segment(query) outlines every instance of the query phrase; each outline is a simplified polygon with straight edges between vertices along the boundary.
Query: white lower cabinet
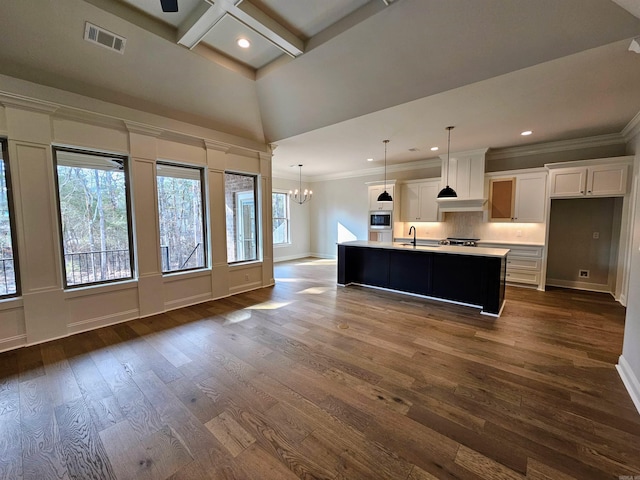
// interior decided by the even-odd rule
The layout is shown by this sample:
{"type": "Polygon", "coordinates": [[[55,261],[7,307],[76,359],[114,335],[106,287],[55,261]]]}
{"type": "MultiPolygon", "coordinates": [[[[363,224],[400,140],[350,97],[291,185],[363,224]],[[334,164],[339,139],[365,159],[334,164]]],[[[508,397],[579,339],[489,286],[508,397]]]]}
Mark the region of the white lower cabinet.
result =
{"type": "Polygon", "coordinates": [[[511,250],[507,256],[506,275],[506,279],[507,283],[517,285],[519,284],[532,285],[542,289],[541,283],[543,248],[542,246],[507,244],[502,243],[496,244],[481,242],[478,246],[496,248],[507,248],[511,250]]]}

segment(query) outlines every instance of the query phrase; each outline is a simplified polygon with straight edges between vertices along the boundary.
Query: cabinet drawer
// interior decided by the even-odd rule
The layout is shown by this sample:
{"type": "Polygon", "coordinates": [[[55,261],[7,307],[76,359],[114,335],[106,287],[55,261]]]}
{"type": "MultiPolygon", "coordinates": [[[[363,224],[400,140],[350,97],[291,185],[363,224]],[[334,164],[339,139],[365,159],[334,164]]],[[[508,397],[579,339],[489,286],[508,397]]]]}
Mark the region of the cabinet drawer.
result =
{"type": "Polygon", "coordinates": [[[542,248],[538,247],[530,247],[514,246],[516,247],[507,246],[510,250],[508,256],[508,260],[514,257],[525,257],[532,258],[530,257],[541,258],[542,256],[542,248]]]}
{"type": "Polygon", "coordinates": [[[540,271],[531,271],[515,269],[509,269],[506,274],[506,281],[509,282],[522,283],[538,285],[540,277],[540,271]]]}
{"type": "Polygon", "coordinates": [[[541,259],[537,258],[518,257],[514,256],[507,256],[507,273],[512,269],[531,270],[535,270],[539,271],[541,267],[541,259]]]}

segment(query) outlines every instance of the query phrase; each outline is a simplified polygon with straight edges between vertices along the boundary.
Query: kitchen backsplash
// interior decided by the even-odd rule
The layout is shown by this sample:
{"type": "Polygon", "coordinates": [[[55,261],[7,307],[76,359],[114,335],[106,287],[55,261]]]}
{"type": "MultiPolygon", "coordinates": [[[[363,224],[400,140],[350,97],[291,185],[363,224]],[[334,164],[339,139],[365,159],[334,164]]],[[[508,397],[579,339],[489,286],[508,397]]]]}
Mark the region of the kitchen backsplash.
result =
{"type": "Polygon", "coordinates": [[[450,237],[478,238],[484,241],[494,241],[520,243],[544,243],[546,232],[544,223],[518,223],[486,222],[483,212],[449,212],[444,214],[444,222],[395,222],[394,237],[399,238],[409,238],[408,231],[411,225],[416,226],[417,238],[430,239],[440,239],[450,237]]]}

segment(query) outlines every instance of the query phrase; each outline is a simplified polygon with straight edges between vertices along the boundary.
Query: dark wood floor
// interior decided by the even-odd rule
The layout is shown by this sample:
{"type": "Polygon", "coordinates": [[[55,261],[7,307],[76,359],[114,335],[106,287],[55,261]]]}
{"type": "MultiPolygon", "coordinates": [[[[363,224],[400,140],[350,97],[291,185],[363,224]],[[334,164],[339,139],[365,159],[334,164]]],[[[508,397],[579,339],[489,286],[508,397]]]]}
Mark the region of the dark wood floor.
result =
{"type": "Polygon", "coordinates": [[[337,288],[333,261],[311,260],[277,265],[277,286],[15,351],[0,354],[0,478],[13,479],[316,479],[537,479],[541,480],[598,479],[640,475],[640,419],[614,367],[622,346],[624,310],[607,295],[556,289],[546,292],[509,288],[502,318],[483,317],[474,309],[357,287],[337,288]]]}

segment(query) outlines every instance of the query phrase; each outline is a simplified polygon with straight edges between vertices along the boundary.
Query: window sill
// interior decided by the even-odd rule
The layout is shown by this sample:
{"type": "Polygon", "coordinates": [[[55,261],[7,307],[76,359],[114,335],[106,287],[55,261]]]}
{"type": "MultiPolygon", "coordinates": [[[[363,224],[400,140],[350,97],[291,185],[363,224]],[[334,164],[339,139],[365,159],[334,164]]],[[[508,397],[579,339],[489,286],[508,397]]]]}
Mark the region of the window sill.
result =
{"type": "Polygon", "coordinates": [[[204,268],[200,269],[172,272],[166,272],[162,274],[164,281],[168,283],[187,279],[192,278],[196,278],[208,276],[211,276],[212,270],[209,268],[204,268]]]}
{"type": "Polygon", "coordinates": [[[287,242],[289,243],[285,243],[273,244],[273,248],[277,249],[280,248],[285,248],[293,246],[291,242],[287,242]]]}
{"type": "Polygon", "coordinates": [[[262,265],[262,260],[251,260],[253,261],[240,262],[229,264],[228,265],[230,269],[236,269],[251,268],[253,267],[262,265]]]}
{"type": "Polygon", "coordinates": [[[17,308],[22,308],[24,304],[23,305],[23,300],[21,296],[16,297],[9,297],[0,299],[0,311],[9,310],[17,308]]]}
{"type": "Polygon", "coordinates": [[[75,287],[71,289],[64,289],[65,298],[74,298],[92,295],[95,294],[137,288],[138,284],[137,279],[128,279],[121,282],[107,283],[103,284],[91,285],[83,287],[75,287]]]}

